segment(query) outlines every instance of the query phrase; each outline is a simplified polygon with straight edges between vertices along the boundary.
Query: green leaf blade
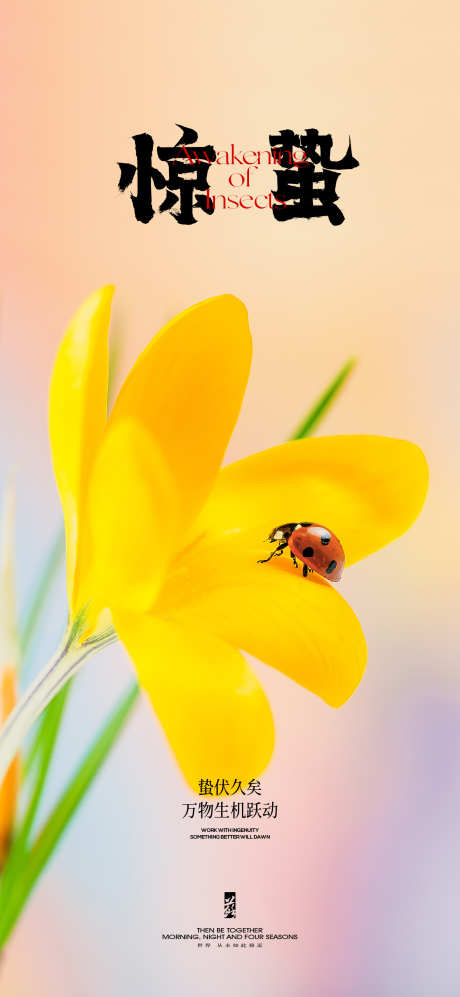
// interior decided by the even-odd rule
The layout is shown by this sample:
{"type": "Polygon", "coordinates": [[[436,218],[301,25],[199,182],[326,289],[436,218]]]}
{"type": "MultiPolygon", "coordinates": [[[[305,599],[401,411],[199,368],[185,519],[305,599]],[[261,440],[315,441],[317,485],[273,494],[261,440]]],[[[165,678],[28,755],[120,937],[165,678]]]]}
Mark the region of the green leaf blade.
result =
{"type": "Polygon", "coordinates": [[[20,874],[27,851],[29,837],[39,805],[49,770],[71,683],[70,682],[49,705],[44,715],[31,750],[35,759],[35,778],[27,809],[14,836],[5,866],[2,872],[0,887],[0,905],[20,874]]]}
{"type": "Polygon", "coordinates": [[[338,393],[345,383],[356,364],[356,357],[351,357],[343,366],[324,391],[310,410],[302,422],[289,439],[294,440],[305,439],[313,433],[335,399],[338,393]]]}
{"type": "Polygon", "coordinates": [[[0,948],[5,944],[18,918],[27,899],[80,804],[122,730],[140,694],[140,687],[134,682],[112,711],[104,725],[90,746],[74,773],[24,861],[12,888],[11,895],[7,898],[0,915],[0,948]]]}
{"type": "Polygon", "coordinates": [[[38,578],[31,598],[20,627],[21,636],[20,641],[21,659],[23,662],[29,649],[37,627],[43,607],[56,577],[57,572],[63,561],[65,552],[65,538],[63,527],[57,535],[50,549],[38,578]]]}

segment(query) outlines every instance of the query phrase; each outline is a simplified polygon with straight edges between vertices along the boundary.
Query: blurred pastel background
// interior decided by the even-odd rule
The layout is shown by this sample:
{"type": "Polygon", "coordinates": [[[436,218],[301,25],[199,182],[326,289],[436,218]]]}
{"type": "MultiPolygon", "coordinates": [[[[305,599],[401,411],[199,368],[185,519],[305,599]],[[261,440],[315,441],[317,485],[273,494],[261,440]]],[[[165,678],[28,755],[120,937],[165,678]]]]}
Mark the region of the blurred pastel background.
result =
{"type": "MultiPolygon", "coordinates": [[[[277,728],[276,755],[263,780],[265,797],[279,802],[270,842],[188,841],[179,813],[188,793],[147,703],[143,701],[40,883],[0,965],[1,997],[162,996],[321,997],[449,997],[460,992],[460,685],[457,665],[459,532],[458,133],[457,107],[458,12],[454,3],[405,0],[266,3],[156,5],[145,2],[32,0],[7,7],[4,58],[3,245],[0,368],[1,395],[0,480],[14,465],[18,484],[18,584],[23,606],[60,519],[47,442],[47,394],[50,369],[60,335],[78,302],[103,282],[117,283],[112,330],[122,345],[118,379],[153,333],[176,312],[204,297],[230,291],[246,301],[255,343],[253,374],[228,458],[234,459],[283,440],[348,355],[358,354],[360,364],[320,431],[393,434],[420,443],[430,462],[431,487],[424,513],[406,537],[346,573],[342,591],[362,621],[369,647],[368,672],[352,700],[337,713],[267,666],[255,664],[273,706],[277,728]],[[275,222],[269,211],[219,212],[187,229],[165,214],[145,226],[135,222],[128,193],[118,193],[116,160],[132,160],[132,135],[147,130],[159,144],[175,144],[177,121],[196,128],[200,140],[217,148],[265,149],[270,131],[311,127],[332,133],[340,156],[350,136],[360,167],[341,176],[338,187],[346,222],[336,229],[325,220],[275,222]],[[161,934],[222,923],[222,892],[237,890],[240,924],[299,934],[300,939],[253,950],[198,951],[193,945],[161,942],[161,934]]],[[[131,672],[123,651],[111,648],[90,665],[75,688],[48,795],[49,802],[131,672]]],[[[29,673],[45,660],[64,624],[63,578],[54,592],[52,612],[31,657],[29,673]]],[[[218,191],[225,170],[209,174],[218,191]]]]}

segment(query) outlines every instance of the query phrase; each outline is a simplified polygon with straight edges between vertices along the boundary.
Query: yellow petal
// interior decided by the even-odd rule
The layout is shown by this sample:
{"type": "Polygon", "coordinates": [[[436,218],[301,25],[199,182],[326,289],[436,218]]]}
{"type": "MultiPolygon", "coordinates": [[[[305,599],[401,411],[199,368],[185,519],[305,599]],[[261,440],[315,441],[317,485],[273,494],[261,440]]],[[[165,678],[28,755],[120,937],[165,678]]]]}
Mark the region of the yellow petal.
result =
{"type": "Polygon", "coordinates": [[[304,579],[288,558],[279,558],[267,564],[257,564],[256,559],[260,552],[256,546],[247,548],[244,553],[230,536],[214,541],[201,541],[182,556],[157,602],[157,611],[182,622],[184,627],[193,624],[207,628],[235,647],[240,648],[279,670],[335,707],[342,705],[353,693],[363,674],[366,662],[366,645],[360,624],[350,607],[337,590],[317,575],[304,579]]]}
{"type": "Polygon", "coordinates": [[[240,301],[231,295],[222,295],[202,302],[181,313],[163,328],[139,357],[123,386],[114,406],[110,419],[111,424],[127,417],[137,418],[155,438],[169,466],[182,501],[182,531],[194,516],[208,494],[221,462],[239,412],[249,372],[251,353],[251,342],[246,309],[240,301]]]}
{"type": "Polygon", "coordinates": [[[428,481],[426,458],[417,446],[407,441],[384,437],[358,435],[323,437],[291,442],[259,453],[225,467],[219,475],[211,495],[195,527],[196,536],[204,532],[220,534],[226,531],[248,531],[248,538],[243,532],[240,539],[243,547],[257,536],[263,540],[273,528],[282,523],[308,521],[324,525],[335,533],[343,544],[347,566],[372,553],[402,534],[416,518],[424,502],[428,481]]]}
{"type": "Polygon", "coordinates": [[[84,502],[90,471],[103,434],[107,418],[108,352],[107,340],[113,287],[106,286],[92,294],[81,306],[71,321],[60,345],[53,372],[50,393],[50,410],[49,415],[51,447],[56,478],[63,508],[67,546],[67,577],[69,601],[72,610],[76,610],[75,600],[80,570],[84,570],[85,553],[80,543],[80,529],[84,502]]]}
{"type": "Polygon", "coordinates": [[[95,462],[89,486],[88,512],[91,529],[91,570],[87,581],[88,597],[92,599],[92,615],[105,607],[143,612],[152,604],[164,575],[174,539],[177,535],[177,502],[174,485],[167,466],[155,442],[141,425],[130,419],[111,424],[105,435],[95,462]]]}
{"type": "Polygon", "coordinates": [[[185,626],[152,616],[115,615],[115,626],[136,667],[140,682],[148,694],[184,775],[192,788],[197,793],[200,779],[239,779],[244,783],[258,776],[270,761],[274,743],[274,727],[270,707],[256,676],[241,654],[215,637],[192,625],[185,626]]]}

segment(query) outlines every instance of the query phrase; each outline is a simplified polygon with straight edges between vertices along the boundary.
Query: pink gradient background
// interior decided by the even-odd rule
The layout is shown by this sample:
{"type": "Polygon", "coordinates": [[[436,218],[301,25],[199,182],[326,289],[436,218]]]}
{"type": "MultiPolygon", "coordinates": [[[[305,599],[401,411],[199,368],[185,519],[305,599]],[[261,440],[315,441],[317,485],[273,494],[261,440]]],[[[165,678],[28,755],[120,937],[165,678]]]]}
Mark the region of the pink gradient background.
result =
{"type": "MultiPolygon", "coordinates": [[[[122,372],[158,327],[178,310],[208,295],[232,291],[248,304],[256,357],[242,414],[228,454],[230,460],[283,440],[340,364],[353,352],[361,361],[344,393],[321,427],[323,432],[373,432],[409,438],[420,444],[430,460],[431,488],[423,515],[405,538],[347,573],[342,588],[363,624],[370,652],[367,673],[354,698],[338,714],[265,665],[255,664],[273,705],[277,727],[276,755],[263,781],[266,796],[277,800],[280,814],[270,842],[187,842],[178,804],[189,797],[147,704],[143,702],[38,888],[6,954],[0,977],[1,997],[151,994],[258,997],[424,997],[459,993],[460,686],[458,680],[458,368],[458,242],[457,11],[451,3],[386,2],[244,3],[208,6],[88,1],[32,3],[7,10],[2,213],[6,232],[2,268],[0,477],[16,466],[19,492],[19,586],[22,605],[58,523],[59,511],[48,452],[46,404],[50,367],[65,322],[83,297],[102,282],[116,282],[113,330],[122,339],[122,372]],[[131,135],[146,130],[162,145],[177,141],[176,120],[197,128],[200,140],[216,147],[266,148],[268,134],[284,126],[332,131],[340,154],[350,133],[360,167],[338,181],[346,223],[335,229],[325,220],[276,224],[268,212],[222,212],[186,230],[166,214],[144,227],[134,221],[128,195],[118,194],[116,161],[132,159],[131,135]],[[161,931],[191,931],[196,925],[221,924],[221,891],[237,889],[242,924],[300,933],[300,941],[254,950],[212,952],[160,941],[161,931]]],[[[48,803],[131,670],[122,650],[110,650],[84,674],[76,687],[48,797],[48,803]]],[[[31,659],[34,667],[44,660],[64,622],[63,584],[31,659]]],[[[215,172],[215,190],[223,189],[224,167],[215,172]]]]}

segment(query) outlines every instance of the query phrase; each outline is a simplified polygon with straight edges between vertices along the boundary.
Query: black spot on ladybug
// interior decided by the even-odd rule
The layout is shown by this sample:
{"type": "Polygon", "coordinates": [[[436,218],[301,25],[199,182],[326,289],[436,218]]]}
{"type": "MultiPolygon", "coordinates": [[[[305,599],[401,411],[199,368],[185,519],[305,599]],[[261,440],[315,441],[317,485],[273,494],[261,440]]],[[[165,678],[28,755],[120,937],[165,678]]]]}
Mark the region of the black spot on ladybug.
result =
{"type": "Polygon", "coordinates": [[[310,558],[314,556],[314,551],[312,547],[308,546],[303,550],[302,554],[305,558],[306,557],[310,558]]]}
{"type": "Polygon", "coordinates": [[[330,534],[324,532],[321,536],[321,544],[325,546],[329,544],[331,538],[330,534]]]}
{"type": "Polygon", "coordinates": [[[335,569],[337,567],[337,563],[335,560],[331,560],[326,570],[326,574],[331,574],[335,569]]]}

